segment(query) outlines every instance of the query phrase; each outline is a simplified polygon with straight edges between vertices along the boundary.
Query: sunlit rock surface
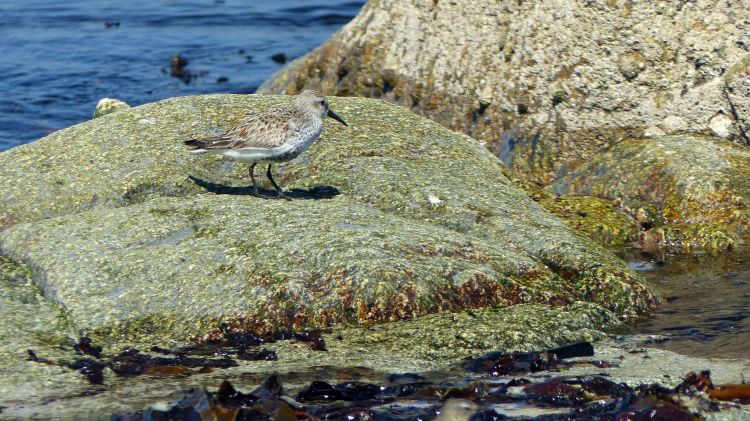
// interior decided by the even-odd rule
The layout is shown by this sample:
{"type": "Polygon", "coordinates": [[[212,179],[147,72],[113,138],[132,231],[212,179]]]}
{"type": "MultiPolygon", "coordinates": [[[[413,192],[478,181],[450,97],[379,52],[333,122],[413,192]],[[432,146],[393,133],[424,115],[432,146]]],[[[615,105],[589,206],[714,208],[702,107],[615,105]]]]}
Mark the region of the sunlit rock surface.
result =
{"type": "Polygon", "coordinates": [[[295,199],[290,202],[251,196],[246,165],[188,153],[182,140],[217,133],[238,122],[244,113],[289,101],[286,97],[213,95],[172,99],[106,115],[0,154],[0,177],[8,181],[0,198],[0,246],[11,281],[5,281],[0,309],[3,345],[0,354],[3,390],[15,406],[32,391],[40,402],[61,390],[80,392],[81,374],[29,360],[26,348],[54,361],[77,358],[71,346],[83,334],[113,353],[125,347],[169,346],[215,333],[220,322],[249,329],[303,328],[408,320],[387,329],[344,335],[336,355],[327,364],[356,365],[376,363],[362,361],[361,349],[371,356],[376,350],[404,368],[426,360],[445,361],[495,349],[527,349],[600,338],[621,319],[645,312],[655,299],[641,277],[604,249],[578,235],[511,183],[501,162],[477,142],[391,104],[369,99],[332,98],[332,108],[349,122],[349,128],[329,122],[320,141],[295,162],[279,166],[278,179],[295,199]],[[470,317],[461,310],[476,310],[470,317]]]}

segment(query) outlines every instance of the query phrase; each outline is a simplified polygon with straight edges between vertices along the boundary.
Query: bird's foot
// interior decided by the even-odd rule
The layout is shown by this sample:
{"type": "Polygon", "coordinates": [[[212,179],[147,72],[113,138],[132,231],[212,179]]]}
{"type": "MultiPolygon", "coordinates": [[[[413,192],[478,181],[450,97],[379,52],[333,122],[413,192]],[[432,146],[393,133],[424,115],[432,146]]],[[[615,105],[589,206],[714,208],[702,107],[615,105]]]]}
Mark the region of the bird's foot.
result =
{"type": "Polygon", "coordinates": [[[279,199],[284,199],[289,201],[293,200],[291,198],[284,193],[282,192],[284,191],[278,191],[276,198],[279,199]]]}
{"type": "Polygon", "coordinates": [[[257,197],[260,197],[260,195],[259,191],[257,187],[253,187],[252,194],[253,195],[257,197]]]}

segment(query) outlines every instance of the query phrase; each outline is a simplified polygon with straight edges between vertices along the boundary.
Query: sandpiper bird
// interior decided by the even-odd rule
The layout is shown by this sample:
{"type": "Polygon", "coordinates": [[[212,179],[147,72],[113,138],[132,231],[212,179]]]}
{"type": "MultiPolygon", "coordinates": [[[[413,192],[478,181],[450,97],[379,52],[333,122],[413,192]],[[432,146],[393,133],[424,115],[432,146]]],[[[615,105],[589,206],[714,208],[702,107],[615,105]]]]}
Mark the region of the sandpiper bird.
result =
{"type": "Polygon", "coordinates": [[[268,163],[266,175],[277,191],[277,197],[289,199],[273,178],[271,170],[273,163],[292,160],[309,148],[320,135],[323,128],[323,119],[328,116],[347,126],[349,125],[339,116],[329,109],[329,103],[326,97],[314,90],[306,90],[296,96],[292,105],[275,107],[259,113],[248,113],[237,126],[216,137],[188,140],[183,143],[196,147],[190,152],[219,154],[232,159],[250,163],[249,174],[252,181],[254,194],[258,195],[258,188],[254,174],[254,169],[257,163],[268,163]]]}

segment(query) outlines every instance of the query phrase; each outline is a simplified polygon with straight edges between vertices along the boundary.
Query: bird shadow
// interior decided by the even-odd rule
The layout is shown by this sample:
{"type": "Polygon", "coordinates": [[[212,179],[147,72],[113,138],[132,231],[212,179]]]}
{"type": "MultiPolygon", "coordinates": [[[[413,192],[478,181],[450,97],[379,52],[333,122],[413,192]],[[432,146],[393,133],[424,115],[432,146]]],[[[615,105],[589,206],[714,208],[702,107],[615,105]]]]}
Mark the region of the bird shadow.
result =
{"type": "MultiPolygon", "coordinates": [[[[237,186],[228,186],[214,183],[192,176],[187,177],[197,185],[214,194],[237,195],[245,195],[258,197],[268,199],[277,199],[277,191],[258,187],[258,195],[255,195],[252,186],[239,187],[237,186]]],[[[330,199],[340,194],[340,192],[336,187],[324,185],[326,186],[315,186],[309,189],[297,189],[284,190],[285,195],[293,199],[311,200],[330,199]]]]}

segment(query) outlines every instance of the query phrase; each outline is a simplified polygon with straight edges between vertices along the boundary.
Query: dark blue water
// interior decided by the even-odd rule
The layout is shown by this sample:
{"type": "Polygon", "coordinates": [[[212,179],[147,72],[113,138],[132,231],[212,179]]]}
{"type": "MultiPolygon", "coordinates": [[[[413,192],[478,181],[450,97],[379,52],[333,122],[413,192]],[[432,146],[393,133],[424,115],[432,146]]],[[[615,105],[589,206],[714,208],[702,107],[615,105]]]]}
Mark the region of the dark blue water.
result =
{"type": "Polygon", "coordinates": [[[290,59],[300,56],[319,45],[358,13],[365,0],[278,0],[274,1],[206,0],[180,1],[158,0],[0,0],[0,151],[32,141],[51,132],[89,119],[98,100],[103,97],[119,98],[134,106],[174,96],[208,93],[252,93],[259,85],[282,65],[270,57],[282,53],[290,59]],[[170,76],[170,58],[178,54],[188,59],[185,80],[170,76]]]}

